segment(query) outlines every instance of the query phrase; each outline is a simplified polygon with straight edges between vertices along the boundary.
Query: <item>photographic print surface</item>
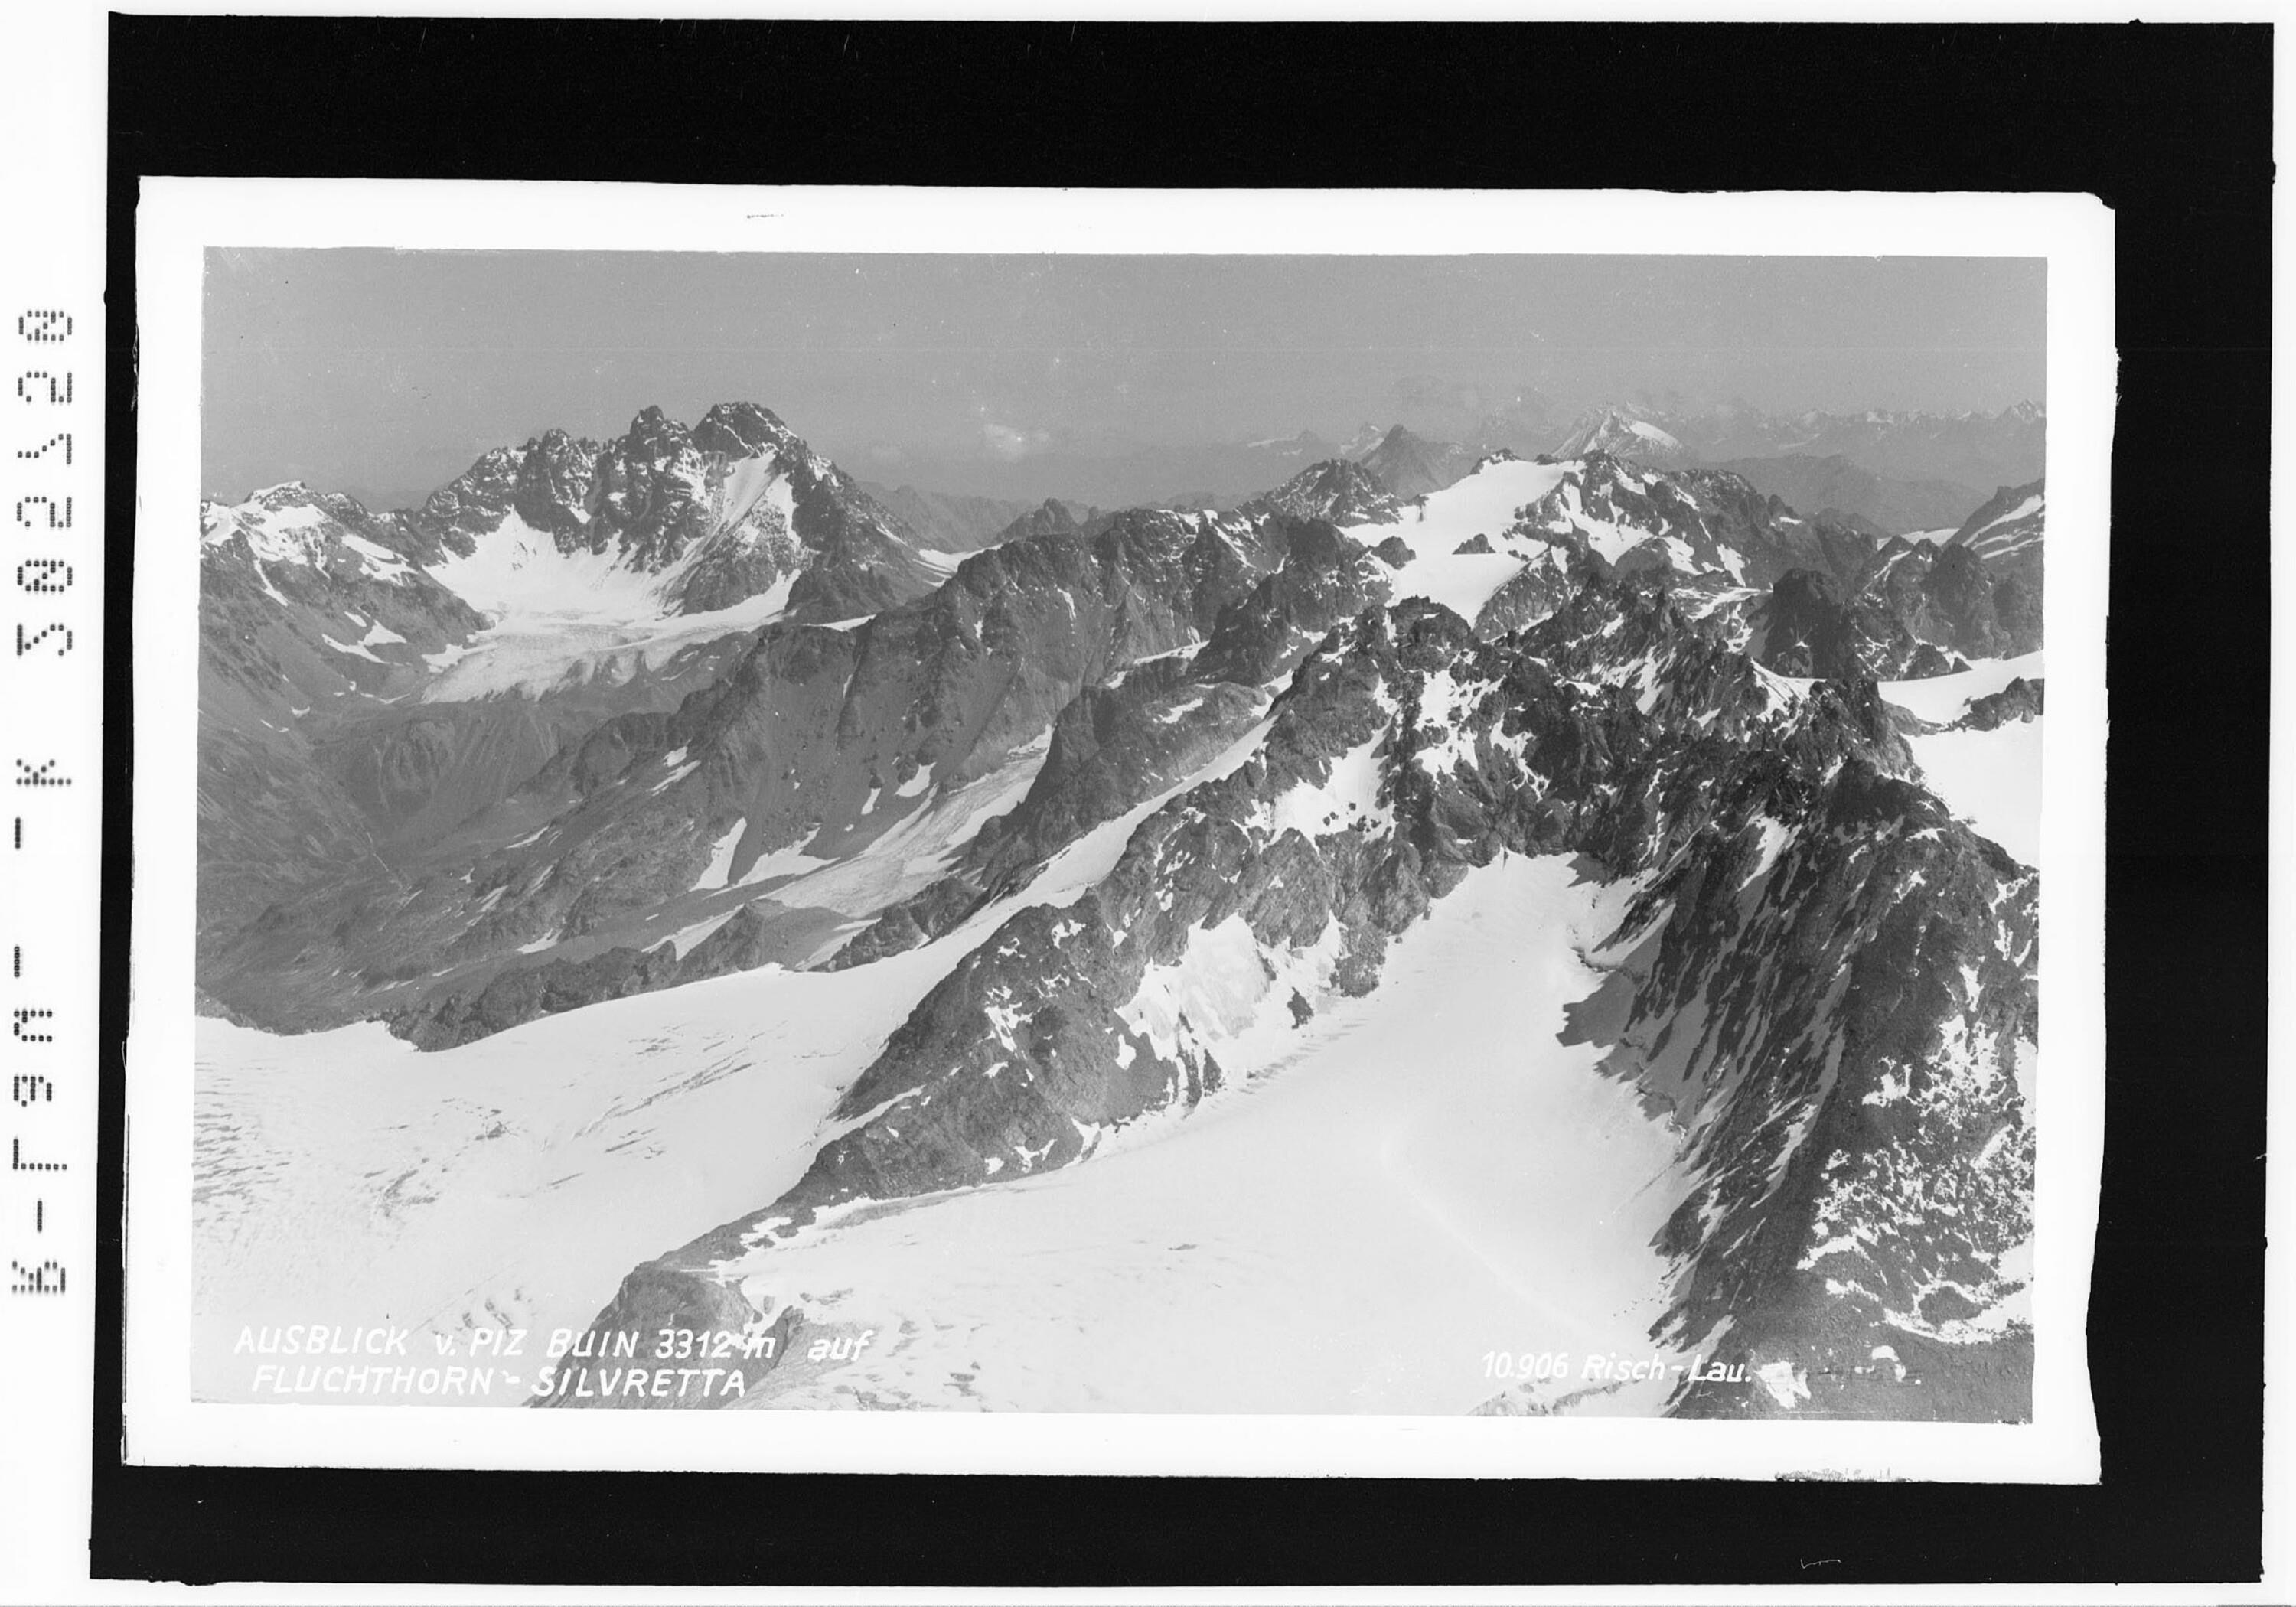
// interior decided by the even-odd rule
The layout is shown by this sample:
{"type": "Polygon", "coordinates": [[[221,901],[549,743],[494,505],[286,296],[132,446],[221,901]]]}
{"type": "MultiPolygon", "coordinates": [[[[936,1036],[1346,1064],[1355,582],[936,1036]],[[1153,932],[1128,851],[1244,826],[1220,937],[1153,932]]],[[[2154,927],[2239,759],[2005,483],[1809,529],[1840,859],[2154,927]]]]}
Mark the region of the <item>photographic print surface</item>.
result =
{"type": "Polygon", "coordinates": [[[198,1302],[200,1391],[213,1398],[584,1407],[1768,1414],[2019,1420],[2027,1414],[2044,493],[2040,265],[1602,259],[715,258],[221,251],[210,256],[201,556],[198,1302]],[[492,428],[500,439],[426,492],[424,471],[492,428]],[[1610,349],[1541,350],[1589,317],[1610,349]],[[1743,349],[1787,321],[1816,352],[1743,349]]]}
{"type": "Polygon", "coordinates": [[[188,1398],[208,1404],[484,1411],[1131,1414],[2032,1423],[2034,1388],[2048,272],[2039,258],[370,250],[223,247],[202,254],[188,1398]]]}

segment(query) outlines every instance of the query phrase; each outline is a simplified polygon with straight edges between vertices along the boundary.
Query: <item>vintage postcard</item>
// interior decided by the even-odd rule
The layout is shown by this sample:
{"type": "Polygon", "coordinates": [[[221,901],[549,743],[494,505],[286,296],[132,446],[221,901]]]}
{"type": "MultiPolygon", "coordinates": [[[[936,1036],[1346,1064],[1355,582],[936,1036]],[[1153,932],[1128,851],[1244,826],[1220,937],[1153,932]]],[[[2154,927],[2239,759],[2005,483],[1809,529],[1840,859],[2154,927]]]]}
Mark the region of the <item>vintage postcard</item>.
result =
{"type": "Polygon", "coordinates": [[[2093,1479],[2096,1455],[2082,1348],[2099,1162],[2105,514],[2113,389],[2110,217],[2082,198],[814,192],[154,181],[141,212],[135,963],[129,1077],[128,1453],[135,1459],[474,1466],[2093,1479]]]}

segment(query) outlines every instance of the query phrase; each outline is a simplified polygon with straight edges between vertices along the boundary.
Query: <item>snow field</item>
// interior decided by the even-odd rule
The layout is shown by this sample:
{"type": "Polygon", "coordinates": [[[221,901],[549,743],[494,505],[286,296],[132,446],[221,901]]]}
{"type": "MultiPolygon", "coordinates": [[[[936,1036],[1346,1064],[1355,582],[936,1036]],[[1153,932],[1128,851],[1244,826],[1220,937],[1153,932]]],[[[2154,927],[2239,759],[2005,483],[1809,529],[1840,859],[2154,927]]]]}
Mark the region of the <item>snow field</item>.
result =
{"type": "Polygon", "coordinates": [[[469,555],[449,553],[429,568],[433,578],[480,611],[502,617],[544,616],[627,620],[659,613],[663,587],[678,566],[657,574],[629,566],[621,552],[561,551],[553,537],[534,529],[512,511],[493,530],[477,536],[469,555]]]}
{"type": "Polygon", "coordinates": [[[1498,543],[1516,522],[1516,510],[1540,498],[1562,481],[1574,465],[1500,461],[1488,463],[1447,488],[1428,495],[1415,519],[1407,514],[1399,524],[1365,524],[1347,530],[1352,537],[1373,546],[1391,536],[1400,537],[1414,553],[1413,561],[1390,576],[1391,596],[1396,603],[1417,595],[1437,602],[1472,623],[1491,595],[1524,567],[1521,560],[1504,553],[1459,554],[1453,549],[1479,533],[1498,543]]]}
{"type": "Polygon", "coordinates": [[[1500,1391],[1480,1359],[1491,1349],[1648,1353],[1665,1269],[1649,1244],[1670,1205],[1671,1136],[1640,1113],[1632,1089],[1599,1075],[1591,1046],[1561,1046],[1562,1010],[1600,980],[1575,955],[1617,912],[1562,860],[1511,858],[1475,873],[1391,947],[1382,986],[1364,1000],[1327,1000],[1281,1054],[1250,1051],[1265,1010],[1244,1011],[1232,972],[1234,934],[1201,933],[1185,962],[1152,981],[1156,1013],[1191,996],[1236,1033],[1210,1033],[1212,1049],[1264,1073],[1142,1143],[1054,1173],[849,1218],[727,1265],[777,1300],[798,1300],[819,1322],[877,1328],[877,1341],[853,1365],[776,1390],[770,1377],[745,1404],[808,1406],[877,1403],[1035,1410],[1462,1413],[1500,1391]],[[1440,1016],[1448,1030],[1441,1054],[1430,1054],[1424,1023],[1440,1016]]]}
{"type": "MultiPolygon", "coordinates": [[[[2039,864],[2043,721],[2038,719],[2008,722],[1990,731],[1943,731],[1906,739],[1930,789],[1958,816],[2030,866],[2039,864]]],[[[1885,700],[1936,726],[1961,719],[1972,700],[1999,693],[2014,678],[2044,679],[2044,652],[2038,652],[2015,658],[1978,661],[1966,672],[1925,679],[1884,683],[1880,689],[1885,700]]]]}
{"type": "Polygon", "coordinates": [[[1990,521],[1972,534],[1967,545],[1983,556],[1997,556],[2041,539],[2038,532],[2012,528],[2040,512],[2046,501],[2042,495],[2037,494],[2024,498],[2017,506],[1990,521]]]}
{"type": "Polygon", "coordinates": [[[658,601],[627,619],[603,612],[585,617],[507,613],[479,633],[468,645],[425,659],[439,672],[422,691],[423,701],[462,701],[515,690],[534,695],[570,679],[625,680],[642,668],[660,665],[687,647],[757,629],[782,615],[796,579],[795,574],[783,577],[767,590],[726,609],[681,615],[661,615],[658,601]]]}
{"type": "Polygon", "coordinates": [[[1196,929],[1178,963],[1149,967],[1137,993],[1117,1013],[1165,1059],[1173,1059],[1182,1043],[1212,1050],[1228,1078],[1242,1078],[1283,1058],[1295,1045],[1289,1000],[1296,991],[1304,1000],[1317,1001],[1329,990],[1330,977],[1341,954],[1339,923],[1330,922],[1321,941],[1304,949],[1279,949],[1266,955],[1275,974],[1263,967],[1258,941],[1242,918],[1234,915],[1216,927],[1196,929]]]}
{"type": "Polygon", "coordinates": [[[1944,732],[1906,739],[1929,788],[1956,814],[2030,867],[2039,864],[2042,752],[2042,723],[2038,719],[2006,723],[1990,731],[1944,732]]]}
{"type": "Polygon", "coordinates": [[[1376,798],[1381,775],[1380,751],[1391,737],[1391,723],[1367,741],[1331,761],[1331,775],[1322,786],[1301,780],[1264,808],[1265,818],[1259,822],[1276,835],[1295,828],[1310,840],[1358,824],[1380,832],[1392,825],[1392,810],[1376,798]]]}

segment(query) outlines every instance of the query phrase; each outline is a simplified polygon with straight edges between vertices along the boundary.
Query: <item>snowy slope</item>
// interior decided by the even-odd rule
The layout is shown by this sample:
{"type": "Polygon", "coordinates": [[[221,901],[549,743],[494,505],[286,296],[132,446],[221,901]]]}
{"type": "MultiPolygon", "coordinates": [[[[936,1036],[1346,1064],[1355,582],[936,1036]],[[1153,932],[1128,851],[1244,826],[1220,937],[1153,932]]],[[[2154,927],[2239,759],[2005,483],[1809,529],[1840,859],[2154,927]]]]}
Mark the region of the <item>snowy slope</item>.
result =
{"type": "MultiPolygon", "coordinates": [[[[2030,866],[2039,864],[2042,723],[2038,718],[2008,721],[1991,730],[1939,731],[1906,739],[1929,787],[1957,814],[2030,866]]],[[[2043,680],[2045,654],[2038,652],[2013,659],[1980,661],[1965,672],[1923,680],[1884,683],[1882,697],[1935,725],[1948,725],[1963,717],[1971,701],[2001,692],[2013,679],[2043,680]]]]}
{"type": "MultiPolygon", "coordinates": [[[[1016,909],[1070,898],[1107,872],[1150,804],[1072,843],[1029,889],[988,909],[938,943],[847,972],[758,970],[545,1018],[458,1048],[423,1054],[373,1022],[324,1033],[279,1037],[201,1017],[196,1047],[193,1389],[201,1399],[248,1398],[251,1362],[231,1352],[241,1326],[300,1323],[397,1324],[427,1335],[493,1325],[581,1330],[632,1264],[704,1231],[795,1181],[820,1143],[820,1120],[919,997],[1016,909]]],[[[1012,783],[992,776],[951,812],[968,818],[1012,783]]],[[[931,852],[950,828],[939,826],[888,849],[931,852]]],[[[1242,763],[1248,741],[1219,762],[1242,763]]]]}
{"type": "Polygon", "coordinates": [[[2040,719],[2005,722],[1996,729],[1941,732],[1907,739],[1927,784],[1953,811],[2028,865],[2039,865],[2042,742],[2040,719]]]}
{"type": "MultiPolygon", "coordinates": [[[[519,689],[533,694],[569,679],[625,679],[637,669],[662,662],[682,647],[759,627],[784,611],[796,574],[728,608],[686,614],[676,611],[680,587],[707,546],[697,541],[666,568],[649,570],[624,547],[562,550],[548,534],[534,529],[513,510],[493,530],[477,535],[467,555],[449,551],[428,567],[431,577],[489,618],[488,627],[422,693],[425,701],[457,701],[519,689]]],[[[717,495],[718,529],[729,529],[748,519],[785,531],[791,501],[790,481],[767,459],[738,461],[717,495]]]]}
{"type": "Polygon", "coordinates": [[[664,611],[663,593],[675,570],[650,572],[621,549],[562,551],[550,534],[535,530],[513,510],[493,530],[477,536],[468,555],[449,552],[429,566],[434,578],[481,611],[508,618],[529,617],[626,619],[664,611]]]}
{"type": "Polygon", "coordinates": [[[230,1348],[240,1324],[388,1324],[438,1334],[479,1326],[579,1327],[631,1261],[797,1172],[810,1152],[813,1123],[843,1079],[874,1053],[886,1016],[930,983],[935,955],[833,978],[760,972],[547,1019],[461,1050],[422,1055],[373,1022],[324,1034],[279,1038],[206,1018],[199,1021],[196,1144],[202,1184],[195,1201],[194,1390],[202,1398],[242,1398],[250,1373],[230,1348]]]}
{"type": "MultiPolygon", "coordinates": [[[[1675,1152],[1671,1132],[1642,1115],[1631,1088],[1597,1074],[1593,1048],[1557,1044],[1564,1008],[1600,981],[1577,955],[1613,923],[1629,889],[1577,881],[1567,860],[1512,858],[1475,873],[1393,947],[1388,977],[1373,995],[1329,1008],[1242,1086],[1083,1166],[823,1225],[758,1257],[758,1292],[839,1332],[874,1328],[879,1337],[857,1363],[819,1376],[775,1373],[750,1406],[914,1405],[1021,1409],[1463,1413],[1495,1392],[1480,1357],[1492,1348],[1647,1353],[1664,1267],[1651,1246],[1672,1198],[1657,1180],[1675,1152]],[[1427,1054],[1426,1021],[1451,1022],[1440,1057],[1427,1054]]],[[[1256,1058],[1220,1041],[1223,1059],[1241,1074],[1256,1058]]]]}
{"type": "MultiPolygon", "coordinates": [[[[1628,888],[1576,881],[1563,861],[1515,859],[1480,872],[1396,947],[1387,981],[1368,999],[1334,1004],[1304,1033],[1250,1031],[1250,1007],[1206,1029],[1242,1085],[1190,1118],[1144,1124],[1089,1168],[824,1230],[775,1251],[773,1276],[821,1323],[894,1327],[914,1316],[917,1335],[872,1362],[923,1400],[1060,1407],[1464,1411],[1493,1392],[1477,1357],[1490,1348],[1635,1349],[1657,1308],[1662,1268],[1648,1246],[1671,1196],[1646,1186],[1668,1164],[1672,1138],[1641,1118],[1631,1091],[1593,1072],[1594,1051],[1556,1044],[1562,1009],[1599,980],[1574,955],[1613,924],[1628,888]],[[1439,1065],[1414,1058],[1431,1011],[1472,1025],[1439,1065]],[[1406,1352],[1406,1329],[1456,1335],[1456,1356],[1431,1369],[1406,1352]],[[1306,1316],[1331,1343],[1281,1359],[1306,1316]]],[[[434,1054],[417,1054],[373,1024],[293,1038],[201,1022],[195,1321],[202,1398],[244,1398],[254,1363],[230,1349],[240,1325],[292,1323],[393,1324],[435,1334],[485,1326],[580,1329],[628,1267],[774,1194],[803,1170],[836,1097],[924,991],[1018,907],[1065,901],[1103,877],[1165,792],[1070,846],[1029,888],[929,947],[846,972],[762,971],[602,1004],[434,1054]]],[[[1264,721],[1192,779],[1226,773],[1257,749],[1264,721]]],[[[1202,1013],[1202,975],[1168,990],[1202,1013]]],[[[808,1383],[800,1368],[777,1377],[795,1405],[808,1383]]],[[[855,1369],[826,1390],[874,1386],[855,1369]]]]}
{"type": "Polygon", "coordinates": [[[1966,545],[1986,558],[2005,557],[2042,541],[2046,495],[2037,488],[2011,503],[2000,496],[1977,513],[1953,538],[1956,544],[1966,545]]]}

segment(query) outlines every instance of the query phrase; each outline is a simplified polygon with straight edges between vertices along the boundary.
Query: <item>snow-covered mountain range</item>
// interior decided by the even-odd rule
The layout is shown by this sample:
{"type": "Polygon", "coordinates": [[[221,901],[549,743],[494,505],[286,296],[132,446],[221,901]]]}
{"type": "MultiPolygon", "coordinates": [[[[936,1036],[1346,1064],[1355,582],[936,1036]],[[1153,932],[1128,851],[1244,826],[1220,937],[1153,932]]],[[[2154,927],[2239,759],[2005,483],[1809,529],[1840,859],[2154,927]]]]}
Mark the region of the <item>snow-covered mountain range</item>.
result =
{"type": "MultiPolygon", "coordinates": [[[[879,1406],[2015,1417],[2027,1414],[2040,627],[2040,487],[2005,493],[1943,541],[1796,512],[1733,471],[1614,453],[1600,429],[1570,455],[1460,456],[1390,429],[1223,511],[1039,505],[964,556],[934,547],[760,407],[738,404],[686,430],[650,409],[606,445],[552,435],[490,455],[420,509],[384,514],[298,486],[202,510],[201,1322],[367,1304],[451,1338],[481,1326],[565,1328],[594,1341],[552,1376],[551,1406],[879,1406]],[[751,1358],[738,1396],[630,1390],[613,1336],[667,1327],[726,1336],[751,1358]],[[1663,1350],[1719,1369],[1617,1384],[1509,1381],[1474,1358],[1494,1348],[1663,1350]],[[1306,1322],[1349,1341],[1292,1375],[1222,1357],[1306,1322]],[[1409,1357],[1395,1316],[1463,1337],[1457,1357],[1409,1357]]],[[[201,1388],[231,1397],[238,1373],[209,1357],[201,1388]]]]}
{"type": "Polygon", "coordinates": [[[1890,535],[1956,526],[1986,497],[1981,487],[2039,480],[2042,473],[2046,419],[2038,407],[2022,403],[1993,414],[1876,411],[1850,414],[1815,411],[1784,416],[1742,407],[1666,412],[1626,403],[1593,408],[1578,417],[1554,450],[1565,458],[1600,449],[1660,468],[1704,464],[1730,470],[1800,509],[1860,520],[1890,535]]]}
{"type": "Polygon", "coordinates": [[[1571,457],[1598,449],[1660,467],[1694,465],[1732,469],[1803,512],[1865,519],[1889,535],[1955,527],[1999,484],[2022,484],[2043,476],[2046,417],[2030,403],[1987,413],[1897,410],[1770,412],[1741,404],[1604,400],[1574,410],[1526,388],[1448,386],[1432,382],[1399,384],[1385,401],[1394,411],[1348,430],[1278,430],[1240,439],[1119,439],[1046,420],[1023,453],[892,454],[906,482],[869,493],[937,548],[970,551],[1049,495],[1067,502],[1082,520],[1094,506],[1231,507],[1318,463],[1341,457],[1366,464],[1398,496],[1440,490],[1494,451],[1571,457]]]}

